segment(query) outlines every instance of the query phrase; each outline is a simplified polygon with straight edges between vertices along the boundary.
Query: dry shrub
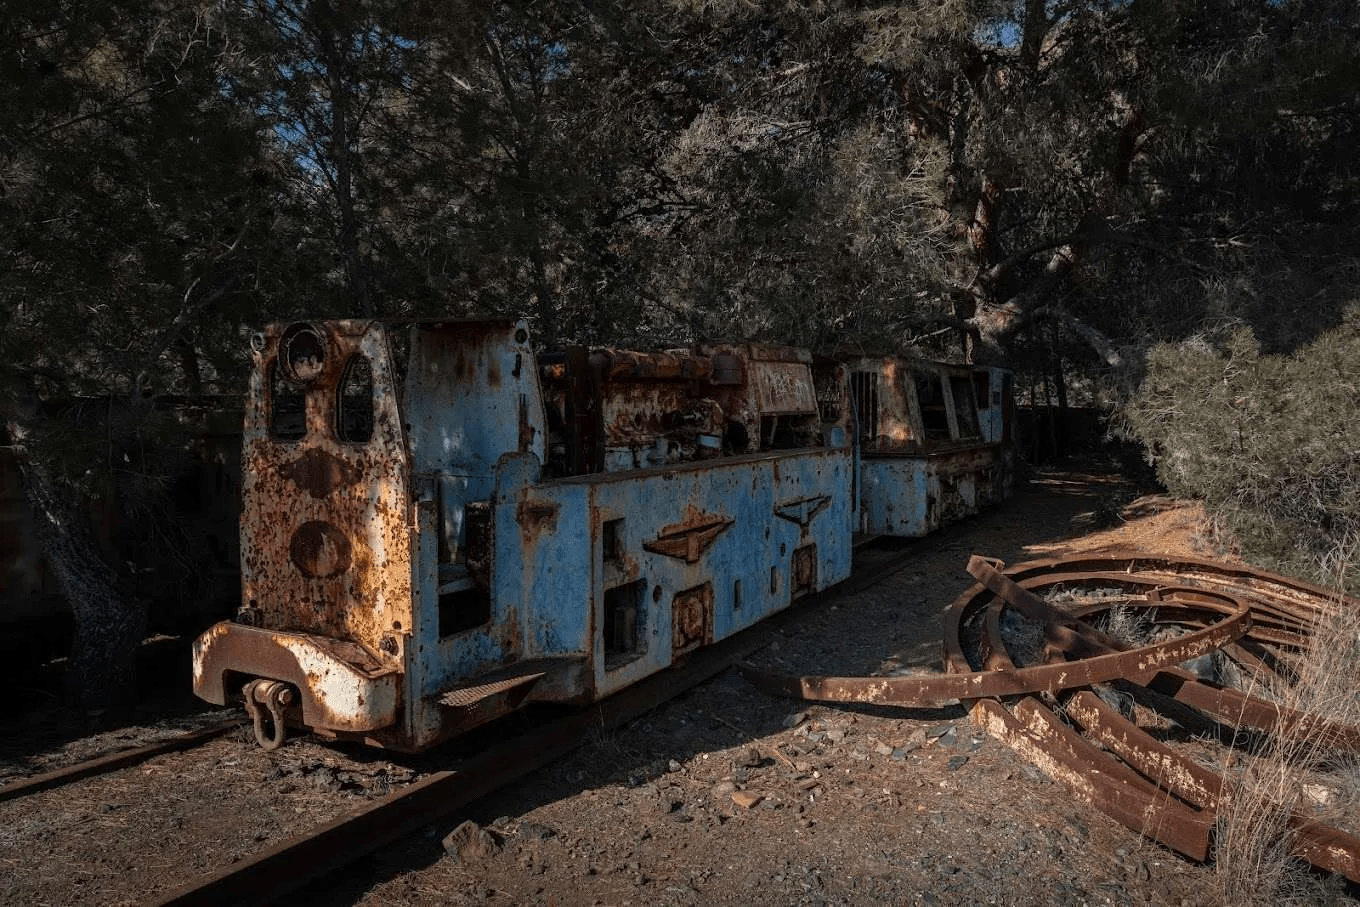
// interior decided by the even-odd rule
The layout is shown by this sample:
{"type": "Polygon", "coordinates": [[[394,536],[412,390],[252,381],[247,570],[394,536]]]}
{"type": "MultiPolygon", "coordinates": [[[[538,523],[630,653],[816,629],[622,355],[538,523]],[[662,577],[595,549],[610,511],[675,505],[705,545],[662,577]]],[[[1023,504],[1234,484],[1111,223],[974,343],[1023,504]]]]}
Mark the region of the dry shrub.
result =
{"type": "MultiPolygon", "coordinates": [[[[1287,573],[1319,579],[1319,564],[1360,529],[1360,424],[1354,417],[1356,392],[1360,387],[1360,309],[1355,309],[1335,328],[1288,356],[1264,354],[1252,333],[1244,328],[1212,343],[1203,338],[1155,347],[1149,354],[1147,376],[1139,392],[1123,411],[1124,430],[1141,440],[1155,457],[1158,475],[1174,495],[1203,500],[1217,530],[1226,530],[1240,543],[1242,553],[1254,563],[1287,573]]],[[[1206,542],[1222,541],[1223,533],[1216,530],[1206,542]]],[[[1358,577],[1347,573],[1343,579],[1354,582],[1358,577]]]]}

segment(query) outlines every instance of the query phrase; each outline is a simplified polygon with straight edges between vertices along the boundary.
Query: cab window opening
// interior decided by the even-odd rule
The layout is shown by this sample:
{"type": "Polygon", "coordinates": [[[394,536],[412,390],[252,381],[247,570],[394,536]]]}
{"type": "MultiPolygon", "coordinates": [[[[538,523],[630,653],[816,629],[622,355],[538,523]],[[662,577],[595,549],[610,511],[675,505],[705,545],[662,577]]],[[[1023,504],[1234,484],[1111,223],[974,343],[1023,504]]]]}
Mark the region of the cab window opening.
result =
{"type": "Polygon", "coordinates": [[[270,363],[268,372],[269,400],[269,434],[273,439],[283,441],[295,441],[306,437],[306,397],[303,390],[284,378],[278,362],[270,363]]]}
{"type": "Polygon", "coordinates": [[[959,432],[960,439],[975,439],[981,436],[977,414],[977,406],[974,396],[972,383],[967,377],[955,376],[950,378],[950,385],[959,432]]]}
{"type": "Polygon", "coordinates": [[[374,382],[371,362],[363,353],[356,353],[346,365],[337,400],[337,436],[342,442],[365,443],[372,439],[374,424],[374,382]]]}

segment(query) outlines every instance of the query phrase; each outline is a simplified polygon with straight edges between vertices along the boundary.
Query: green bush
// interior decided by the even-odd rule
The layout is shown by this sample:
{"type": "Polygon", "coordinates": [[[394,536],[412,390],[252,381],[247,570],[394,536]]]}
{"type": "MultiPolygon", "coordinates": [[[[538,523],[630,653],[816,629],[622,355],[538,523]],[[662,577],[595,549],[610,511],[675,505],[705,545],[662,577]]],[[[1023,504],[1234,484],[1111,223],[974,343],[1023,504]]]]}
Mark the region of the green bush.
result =
{"type": "Polygon", "coordinates": [[[1325,580],[1330,557],[1355,547],[1360,528],[1360,312],[1351,311],[1340,326],[1288,356],[1263,355],[1251,330],[1239,329],[1217,348],[1201,338],[1174,345],[1162,344],[1150,351],[1146,381],[1125,412],[1128,429],[1151,450],[1160,478],[1173,494],[1203,499],[1210,513],[1235,535],[1245,557],[1272,569],[1325,580]]]}

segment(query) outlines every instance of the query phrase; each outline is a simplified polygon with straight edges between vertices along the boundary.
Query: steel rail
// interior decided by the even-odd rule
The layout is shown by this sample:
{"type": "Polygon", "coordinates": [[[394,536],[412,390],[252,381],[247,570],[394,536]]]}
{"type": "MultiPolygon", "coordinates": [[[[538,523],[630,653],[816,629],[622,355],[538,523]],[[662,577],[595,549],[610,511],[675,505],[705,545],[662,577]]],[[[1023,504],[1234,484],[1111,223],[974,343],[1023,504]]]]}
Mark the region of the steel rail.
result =
{"type": "Polygon", "coordinates": [[[163,754],[190,749],[244,726],[244,721],[233,720],[144,745],[120,750],[12,782],[0,788],[0,802],[14,799],[61,786],[65,784],[132,766],[163,754]]]}
{"type": "Polygon", "coordinates": [[[956,700],[1040,693],[1047,693],[1149,673],[1196,658],[1243,636],[1249,625],[1249,609],[1243,603],[1228,616],[1203,629],[1162,642],[1076,660],[1025,667],[920,676],[833,677],[810,675],[792,678],[742,664],[741,673],[758,688],[770,693],[811,701],[893,705],[907,707],[936,707],[956,700]]]}
{"type": "MultiPolygon", "coordinates": [[[[1181,561],[1130,553],[1093,558],[1059,559],[1023,564],[1003,572],[1001,563],[974,556],[967,568],[978,582],[952,603],[943,616],[944,674],[925,678],[865,678],[783,677],[745,667],[743,672],[765,690],[795,697],[908,705],[936,694],[972,690],[959,695],[976,722],[1054,778],[1063,780],[1083,799],[1130,828],[1199,861],[1207,856],[1212,829],[1227,795],[1223,777],[1176,752],[1103,703],[1088,687],[1106,673],[1076,666],[1110,664],[1142,651],[1092,626],[1088,621],[1117,606],[1156,609],[1161,621],[1191,628],[1175,642],[1198,638],[1245,612],[1243,631],[1217,645],[1241,665],[1280,678],[1266,656],[1287,672],[1283,650],[1301,650],[1317,623],[1344,607],[1360,607],[1360,603],[1278,575],[1199,560],[1181,561]],[[1001,632],[1001,616],[1008,607],[1043,626],[1047,645],[1043,664],[1016,667],[1001,632]],[[1011,692],[1006,682],[1022,676],[1041,678],[1045,669],[1063,672],[1064,679],[1035,692],[1077,691],[1064,702],[1067,719],[1087,729],[1082,738],[1038,698],[1029,695],[1008,707],[998,698],[1011,692]],[[1042,590],[1095,584],[1143,593],[1065,611],[1054,607],[1037,594],[1042,590]],[[976,662],[965,651],[964,636],[976,635],[976,662]],[[894,693],[904,693],[906,702],[893,702],[894,693]]],[[[1170,662],[1130,664],[1117,679],[1133,691],[1148,690],[1160,695],[1163,708],[1186,706],[1229,725],[1306,734],[1325,747],[1355,750],[1360,744],[1360,729],[1211,684],[1174,665],[1191,657],[1170,662]]],[[[1296,836],[1290,850],[1321,868],[1360,881],[1360,838],[1292,809],[1286,820],[1296,836]]]]}
{"type": "MultiPolygon", "coordinates": [[[[1318,736],[1324,746],[1350,752],[1360,752],[1360,727],[1342,724],[1230,688],[1206,683],[1189,671],[1175,667],[1163,667],[1156,671],[1123,677],[1194,708],[1218,721],[1234,726],[1244,726],[1271,733],[1292,732],[1318,736]]],[[[1005,593],[1003,597],[1012,605],[1011,597],[1039,613],[1034,602],[1051,609],[1033,590],[1054,585],[1069,584],[1082,579],[1103,578],[1100,573],[1052,573],[1046,576],[1031,576],[1016,583],[1009,575],[990,575],[991,565],[976,557],[970,564],[970,570],[976,563],[991,584],[1005,593]]],[[[1092,651],[1099,653],[1103,648],[1102,643],[1092,643],[1092,651]]],[[[1112,644],[1125,645],[1114,639],[1112,644]]]]}
{"type": "Polygon", "coordinates": [[[556,760],[580,745],[590,730],[611,729],[636,718],[730,666],[733,661],[760,644],[748,638],[734,637],[726,647],[723,642],[694,653],[677,673],[651,677],[593,706],[576,712],[541,729],[486,750],[454,769],[437,772],[409,787],[261,852],[147,901],[148,905],[193,905],[258,904],[275,899],[349,863],[556,760]]]}
{"type": "MultiPolygon", "coordinates": [[[[1198,861],[1207,855],[1214,817],[1192,801],[1175,798],[1120,759],[1113,759],[1093,741],[1077,735],[1046,704],[1030,696],[1009,708],[993,698],[970,702],[970,712],[976,722],[987,727],[1037,766],[1035,747],[1026,745],[1026,736],[1043,742],[1048,759],[1058,758],[1061,775],[1088,802],[1137,833],[1147,835],[1198,861]]],[[[1001,617],[1006,603],[998,597],[986,605],[982,641],[988,649],[987,665],[1002,669],[1014,666],[1001,631],[1001,617]]],[[[1051,662],[1062,662],[1068,652],[1051,646],[1047,654],[1051,662]]],[[[1051,772],[1054,765],[1040,766],[1051,772]]]]}
{"type": "MultiPolygon", "coordinates": [[[[1141,774],[1149,783],[1198,807],[1204,816],[1214,817],[1225,800],[1227,785],[1221,776],[1174,751],[1105,704],[1088,689],[1069,697],[1064,706],[1065,716],[1086,729],[1091,738],[1141,774]]],[[[1286,821],[1297,837],[1290,845],[1292,853],[1325,870],[1343,874],[1353,881],[1360,880],[1360,839],[1292,808],[1286,821]]],[[[1350,742],[1342,738],[1356,729],[1323,721],[1316,716],[1275,708],[1279,727],[1291,724],[1301,732],[1320,734],[1328,745],[1343,745],[1350,742]]],[[[1186,829],[1174,829],[1160,823],[1141,832],[1192,857],[1200,858],[1183,846],[1186,829]]],[[[1126,806],[1108,792],[1090,802],[1115,819],[1129,826],[1126,806]]],[[[1054,572],[1045,576],[1042,584],[1034,576],[1021,581],[1027,589],[1074,582],[1075,575],[1054,572]]],[[[1087,784],[1099,783],[1110,766],[1108,758],[1083,779],[1087,784]]],[[[988,631],[998,635],[996,642],[1005,648],[999,637],[999,623],[991,619],[1000,610],[994,601],[989,612],[988,631]]],[[[1251,590],[1254,614],[1262,611],[1261,590],[1251,590]]],[[[1273,705],[1245,696],[1246,705],[1266,711],[1273,705]]],[[[1279,603],[1278,613],[1293,617],[1292,603],[1279,603]]],[[[1089,616],[1101,610],[1098,606],[1081,609],[1082,616],[1089,616]]],[[[1089,575],[1079,579],[1101,581],[1109,577],[1089,575]]],[[[1154,681],[1164,681],[1168,672],[1158,672],[1154,681]]],[[[1205,687],[1192,680],[1185,689],[1205,687]]],[[[1049,710],[1035,702],[1030,711],[1049,710]]],[[[1003,708],[992,700],[986,710],[1003,708]]],[[[999,592],[1014,594],[1014,588],[1003,588],[999,592]]],[[[1050,652],[1050,658],[1059,659],[1062,653],[1050,652]]],[[[1185,597],[1196,600],[1195,593],[1185,597]]],[[[1184,672],[1175,672],[1178,680],[1184,672]]]]}

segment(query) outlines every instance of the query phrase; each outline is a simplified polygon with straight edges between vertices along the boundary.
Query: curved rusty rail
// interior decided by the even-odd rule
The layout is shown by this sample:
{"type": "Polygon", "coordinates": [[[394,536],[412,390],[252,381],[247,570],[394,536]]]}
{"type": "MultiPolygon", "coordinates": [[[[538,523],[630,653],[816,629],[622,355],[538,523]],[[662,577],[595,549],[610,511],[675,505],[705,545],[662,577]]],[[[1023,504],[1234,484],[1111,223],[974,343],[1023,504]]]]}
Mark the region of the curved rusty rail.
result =
{"type": "Polygon", "coordinates": [[[1038,693],[1047,693],[1144,674],[1201,656],[1241,637],[1250,625],[1249,608],[1240,602],[1224,618],[1203,629],[1156,644],[1079,659],[1022,668],[1009,668],[927,676],[845,677],[804,676],[790,679],[743,664],[742,673],[756,686],[768,692],[816,701],[927,707],[943,705],[956,700],[1038,693]]]}
{"type": "MultiPolygon", "coordinates": [[[[1303,734],[1330,748],[1360,752],[1360,729],[1206,681],[1176,665],[1215,649],[1271,682],[1287,682],[1292,675],[1291,654],[1304,648],[1319,621],[1360,603],[1304,582],[1251,568],[1192,558],[1180,560],[1120,550],[1106,555],[1030,562],[1006,569],[998,562],[974,556],[967,568],[978,582],[952,603],[943,616],[944,674],[912,677],[788,677],[745,666],[742,672],[762,689],[794,698],[907,706],[931,706],[962,699],[976,722],[1053,777],[1066,781],[1079,796],[1130,828],[1199,861],[1207,855],[1218,812],[1230,800],[1230,787],[1223,777],[1175,751],[1108,706],[1088,688],[1114,679],[1165,708],[1186,708],[1228,727],[1303,734]],[[1158,623],[1180,625],[1188,632],[1167,642],[1134,647],[1098,629],[1089,621],[1116,605],[1158,611],[1158,623]],[[1017,667],[1001,633],[1001,617],[1008,608],[1044,626],[1045,661],[1017,667]],[[1115,602],[1088,603],[1070,612],[1050,605],[1039,592],[1085,585],[1126,590],[1130,594],[1115,602]],[[1033,694],[1067,694],[1063,720],[1033,694]],[[1007,707],[1000,697],[1026,694],[1007,707]],[[971,656],[964,637],[977,639],[971,656]]],[[[1294,855],[1360,882],[1360,838],[1294,810],[1286,818],[1295,835],[1294,855]]]]}

